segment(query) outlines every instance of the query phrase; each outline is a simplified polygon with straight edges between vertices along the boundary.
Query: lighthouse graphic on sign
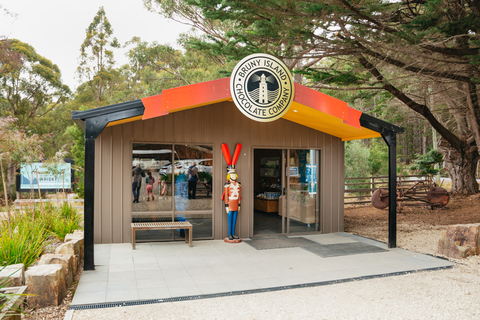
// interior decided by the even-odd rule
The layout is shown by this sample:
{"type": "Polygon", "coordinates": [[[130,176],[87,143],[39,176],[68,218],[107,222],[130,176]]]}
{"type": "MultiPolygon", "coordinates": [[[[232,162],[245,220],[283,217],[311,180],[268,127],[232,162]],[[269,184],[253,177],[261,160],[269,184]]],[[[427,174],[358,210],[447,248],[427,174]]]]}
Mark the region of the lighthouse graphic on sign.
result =
{"type": "Polygon", "coordinates": [[[249,97],[254,101],[258,102],[259,105],[267,105],[278,99],[279,92],[279,86],[275,77],[267,71],[260,71],[253,74],[250,78],[248,82],[247,89],[249,97]]]}
{"type": "Polygon", "coordinates": [[[268,91],[267,87],[266,78],[264,74],[262,74],[260,78],[259,93],[259,103],[268,103],[268,91]]]}

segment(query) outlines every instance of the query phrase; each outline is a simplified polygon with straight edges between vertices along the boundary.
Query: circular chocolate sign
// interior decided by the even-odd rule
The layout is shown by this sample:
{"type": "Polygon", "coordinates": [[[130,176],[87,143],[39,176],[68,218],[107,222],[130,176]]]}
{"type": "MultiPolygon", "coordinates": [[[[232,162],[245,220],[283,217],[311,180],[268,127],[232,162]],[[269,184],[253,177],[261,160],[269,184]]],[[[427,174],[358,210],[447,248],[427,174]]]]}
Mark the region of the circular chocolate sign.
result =
{"type": "Polygon", "coordinates": [[[262,122],[266,122],[273,121],[281,117],[287,112],[293,101],[294,95],[294,83],[289,70],[280,60],[270,55],[264,54],[254,54],[244,58],[237,64],[232,73],[230,81],[230,88],[233,100],[240,111],[250,119],[262,122]]]}

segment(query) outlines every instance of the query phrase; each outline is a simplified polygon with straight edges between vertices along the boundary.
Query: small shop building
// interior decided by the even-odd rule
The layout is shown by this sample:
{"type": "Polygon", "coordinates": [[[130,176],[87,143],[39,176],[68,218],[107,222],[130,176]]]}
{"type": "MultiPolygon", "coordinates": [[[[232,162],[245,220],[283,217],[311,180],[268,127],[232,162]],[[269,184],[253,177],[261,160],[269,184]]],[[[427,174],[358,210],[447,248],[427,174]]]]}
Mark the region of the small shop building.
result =
{"type": "MultiPolygon", "coordinates": [[[[375,118],[349,107],[346,103],[300,84],[284,81],[290,87],[284,88],[274,82],[282,82],[284,73],[275,66],[276,60],[269,64],[255,56],[250,65],[261,62],[263,68],[255,69],[237,65],[232,77],[165,90],[158,95],[128,102],[72,113],[72,119],[85,130],[85,270],[94,270],[94,244],[131,242],[131,222],[188,221],[193,224],[193,239],[224,239],[228,232],[227,219],[222,194],[226,180],[228,160],[224,148],[232,156],[241,187],[241,206],[235,232],[241,238],[280,234],[291,235],[344,232],[344,141],[383,137],[390,149],[390,181],[395,181],[395,163],[396,137],[403,129],[375,118]],[[249,101],[266,102],[277,99],[278,104],[255,108],[249,101]],[[194,166],[199,173],[195,184],[189,184],[189,170],[194,166]],[[133,184],[136,172],[141,172],[141,184],[133,184]],[[150,175],[154,181],[151,194],[147,189],[150,175]],[[265,115],[263,119],[254,119],[258,113],[265,115]],[[271,115],[277,108],[281,111],[280,115],[271,115]],[[285,93],[291,93],[290,99],[285,93]]],[[[182,230],[137,231],[137,241],[167,241],[184,240],[182,230]]],[[[389,214],[389,247],[396,247],[396,200],[391,196],[389,214]]],[[[395,184],[390,182],[390,194],[395,194],[395,184]]]]}

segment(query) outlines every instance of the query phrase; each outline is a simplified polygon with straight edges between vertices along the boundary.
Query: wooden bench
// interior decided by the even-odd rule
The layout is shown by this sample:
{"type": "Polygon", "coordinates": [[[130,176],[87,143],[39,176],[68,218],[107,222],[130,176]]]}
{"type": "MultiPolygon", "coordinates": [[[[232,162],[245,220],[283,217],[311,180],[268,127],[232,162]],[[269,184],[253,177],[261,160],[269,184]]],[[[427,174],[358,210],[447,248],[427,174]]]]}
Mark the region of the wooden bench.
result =
{"type": "Polygon", "coordinates": [[[206,183],[202,182],[203,181],[199,181],[197,182],[196,191],[196,198],[211,198],[211,189],[206,186],[206,183]]]}
{"type": "Polygon", "coordinates": [[[175,222],[151,222],[131,223],[132,239],[132,248],[135,249],[135,236],[136,230],[168,230],[185,229],[186,233],[185,234],[185,242],[189,241],[189,246],[192,247],[192,239],[193,227],[191,223],[187,221],[179,221],[175,222]]]}

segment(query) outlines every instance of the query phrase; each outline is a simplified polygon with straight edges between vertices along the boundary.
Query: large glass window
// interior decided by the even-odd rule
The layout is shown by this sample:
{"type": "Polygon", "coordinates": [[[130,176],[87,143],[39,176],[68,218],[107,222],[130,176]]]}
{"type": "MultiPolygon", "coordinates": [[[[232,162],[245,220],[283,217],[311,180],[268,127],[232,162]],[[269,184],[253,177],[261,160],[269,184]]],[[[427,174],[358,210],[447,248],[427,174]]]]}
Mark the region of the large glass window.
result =
{"type": "Polygon", "coordinates": [[[211,199],[212,195],[212,154],[212,147],[199,145],[175,145],[175,154],[178,158],[177,164],[174,169],[175,183],[175,205],[176,211],[187,211],[212,210],[212,203],[211,199]]]}
{"type": "MultiPolygon", "coordinates": [[[[212,196],[213,150],[212,146],[197,145],[151,144],[133,143],[132,167],[132,222],[177,221],[183,221],[187,220],[193,224],[193,238],[212,238],[212,196]]],[[[183,229],[175,231],[151,231],[137,232],[137,240],[167,240],[180,239],[184,237],[183,229]]]]}
{"type": "Polygon", "coordinates": [[[132,212],[172,211],[172,185],[171,174],[165,174],[169,167],[171,169],[173,146],[160,144],[141,144],[135,143],[133,146],[132,169],[132,187],[133,203],[132,212]]]}

